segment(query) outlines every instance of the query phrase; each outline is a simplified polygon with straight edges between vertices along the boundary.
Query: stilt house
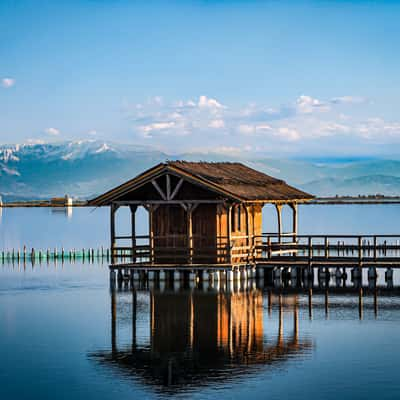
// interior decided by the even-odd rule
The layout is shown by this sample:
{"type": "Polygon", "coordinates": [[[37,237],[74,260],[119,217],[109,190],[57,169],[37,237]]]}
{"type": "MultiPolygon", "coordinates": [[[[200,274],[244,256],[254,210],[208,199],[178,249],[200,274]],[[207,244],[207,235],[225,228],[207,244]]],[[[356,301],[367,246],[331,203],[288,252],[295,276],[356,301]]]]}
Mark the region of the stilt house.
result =
{"type": "Polygon", "coordinates": [[[161,264],[227,264],[252,262],[258,257],[262,240],[262,209],[265,203],[273,203],[276,207],[278,219],[278,238],[282,235],[281,208],[286,204],[290,206],[293,212],[292,236],[297,235],[297,204],[310,200],[313,196],[286,184],[283,180],[277,179],[239,163],[221,162],[200,162],[171,161],[157,165],[125,183],[93,199],[90,204],[96,206],[111,206],[111,248],[114,256],[123,252],[129,258],[131,263],[161,264]],[[116,235],[115,218],[116,211],[123,206],[130,206],[132,231],[130,236],[120,236],[116,235]],[[137,237],[135,226],[135,214],[138,206],[142,206],[148,211],[149,221],[148,235],[137,237]],[[119,245],[120,240],[129,240],[129,245],[119,245]]]}

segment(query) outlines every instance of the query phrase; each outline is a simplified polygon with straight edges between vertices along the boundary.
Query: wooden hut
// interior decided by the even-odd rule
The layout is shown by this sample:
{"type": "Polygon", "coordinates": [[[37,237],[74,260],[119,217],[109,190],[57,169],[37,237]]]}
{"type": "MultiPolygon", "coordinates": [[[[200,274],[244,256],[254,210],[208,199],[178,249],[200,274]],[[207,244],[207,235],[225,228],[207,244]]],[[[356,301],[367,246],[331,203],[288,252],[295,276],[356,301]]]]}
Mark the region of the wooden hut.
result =
{"type": "Polygon", "coordinates": [[[96,206],[111,206],[111,240],[112,256],[123,253],[131,258],[131,262],[145,262],[150,265],[183,264],[236,264],[252,262],[257,258],[257,248],[262,239],[262,209],[264,204],[273,202],[277,211],[277,233],[279,237],[283,236],[281,210],[284,204],[289,205],[293,212],[292,236],[297,235],[297,204],[310,200],[312,196],[287,184],[282,180],[274,178],[240,163],[168,161],[157,165],[125,183],[93,199],[90,204],[96,206]],[[130,206],[132,231],[130,236],[120,236],[116,235],[115,218],[116,211],[122,206],[130,206]],[[135,214],[138,206],[143,206],[149,213],[149,231],[146,237],[136,235],[135,222],[135,214]],[[119,245],[120,240],[130,240],[128,245],[119,245]]]}

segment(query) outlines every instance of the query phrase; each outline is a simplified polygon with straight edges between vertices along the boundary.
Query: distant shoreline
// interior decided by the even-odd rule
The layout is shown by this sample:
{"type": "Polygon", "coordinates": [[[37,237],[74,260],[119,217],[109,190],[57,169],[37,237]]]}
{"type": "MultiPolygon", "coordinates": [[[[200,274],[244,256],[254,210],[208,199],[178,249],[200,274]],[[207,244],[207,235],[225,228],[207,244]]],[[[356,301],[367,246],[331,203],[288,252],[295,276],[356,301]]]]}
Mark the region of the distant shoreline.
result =
{"type": "MultiPolygon", "coordinates": [[[[310,201],[302,204],[313,205],[317,204],[322,205],[345,204],[400,204],[400,196],[387,196],[377,197],[359,196],[355,197],[349,196],[340,196],[336,197],[318,197],[310,201]]],[[[25,201],[5,202],[0,204],[0,208],[56,208],[79,207],[93,207],[85,200],[76,200],[71,205],[59,204],[54,204],[49,200],[33,200],[29,201],[25,201]]]]}
{"type": "Polygon", "coordinates": [[[0,208],[57,208],[80,207],[89,207],[88,201],[74,201],[71,205],[59,204],[53,204],[49,201],[45,200],[40,200],[38,201],[23,201],[7,202],[0,204],[0,208]]]}
{"type": "Polygon", "coordinates": [[[340,196],[336,197],[318,197],[306,204],[400,204],[400,196],[384,196],[380,197],[358,196],[340,196]]]}

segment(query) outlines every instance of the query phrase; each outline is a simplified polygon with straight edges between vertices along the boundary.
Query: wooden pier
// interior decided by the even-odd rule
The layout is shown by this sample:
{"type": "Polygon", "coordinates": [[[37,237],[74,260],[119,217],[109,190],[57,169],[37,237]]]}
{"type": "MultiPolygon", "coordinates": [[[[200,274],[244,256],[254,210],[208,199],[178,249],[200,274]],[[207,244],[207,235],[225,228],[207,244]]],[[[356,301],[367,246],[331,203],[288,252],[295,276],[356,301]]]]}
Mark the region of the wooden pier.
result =
{"type": "MultiPolygon", "coordinates": [[[[111,257],[117,257],[122,261],[114,263],[110,268],[153,268],[157,267],[162,269],[175,268],[179,265],[186,265],[188,269],[197,269],[211,266],[223,269],[230,269],[242,266],[261,267],[275,266],[308,267],[338,267],[342,266],[364,268],[371,267],[400,267],[400,235],[297,235],[292,233],[282,234],[265,233],[259,236],[234,236],[225,245],[218,248],[220,255],[220,263],[185,263],[190,256],[191,248],[184,246],[175,246],[173,242],[183,240],[183,236],[173,235],[168,237],[168,242],[161,249],[166,259],[172,259],[176,262],[160,263],[151,262],[151,241],[159,241],[159,236],[136,236],[136,242],[140,239],[141,243],[123,247],[113,247],[111,257]],[[243,245],[243,241],[248,241],[249,245],[243,245]]],[[[133,239],[129,236],[117,236],[116,239],[133,239]]],[[[166,240],[165,235],[161,239],[166,240]]]]}

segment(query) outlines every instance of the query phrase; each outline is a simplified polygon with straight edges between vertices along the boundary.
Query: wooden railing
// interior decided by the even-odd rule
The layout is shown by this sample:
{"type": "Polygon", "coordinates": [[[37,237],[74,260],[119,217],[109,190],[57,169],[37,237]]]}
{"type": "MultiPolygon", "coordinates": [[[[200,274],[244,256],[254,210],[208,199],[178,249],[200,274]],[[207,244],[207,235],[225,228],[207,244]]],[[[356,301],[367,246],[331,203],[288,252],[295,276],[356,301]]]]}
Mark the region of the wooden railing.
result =
{"type": "Polygon", "coordinates": [[[124,258],[132,260],[134,262],[141,262],[160,263],[164,262],[191,263],[207,263],[212,262],[224,263],[229,262],[230,256],[230,247],[228,243],[228,237],[224,236],[220,236],[216,238],[212,238],[202,235],[193,235],[190,241],[193,245],[189,246],[189,237],[185,234],[176,234],[172,235],[159,235],[151,237],[148,235],[139,235],[134,238],[130,236],[116,236],[115,239],[119,241],[126,240],[125,244],[118,244],[112,247],[112,256],[116,258],[124,258]],[[150,242],[154,243],[153,249],[150,242]]]}
{"type": "Polygon", "coordinates": [[[379,258],[398,258],[400,262],[400,235],[297,235],[293,241],[292,233],[279,235],[277,234],[264,234],[255,238],[258,243],[255,247],[263,253],[263,258],[273,258],[278,256],[292,254],[298,257],[319,258],[323,258],[327,259],[331,258],[352,259],[357,258],[361,259],[376,260],[379,258]]]}
{"type": "Polygon", "coordinates": [[[125,245],[115,245],[112,249],[112,257],[124,258],[129,259],[133,262],[142,262],[161,263],[165,262],[190,263],[245,263],[254,263],[265,260],[275,260],[285,257],[293,257],[293,259],[333,259],[352,260],[356,259],[373,261],[384,258],[398,259],[400,263],[400,235],[297,235],[290,233],[265,233],[255,236],[235,236],[230,239],[226,236],[211,238],[207,236],[193,235],[190,247],[187,235],[161,235],[151,238],[147,235],[138,235],[133,242],[131,236],[117,236],[116,240],[129,240],[125,245]],[[154,244],[153,250],[150,244],[151,239],[154,244]]]}

